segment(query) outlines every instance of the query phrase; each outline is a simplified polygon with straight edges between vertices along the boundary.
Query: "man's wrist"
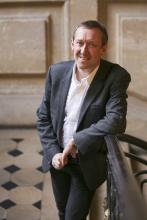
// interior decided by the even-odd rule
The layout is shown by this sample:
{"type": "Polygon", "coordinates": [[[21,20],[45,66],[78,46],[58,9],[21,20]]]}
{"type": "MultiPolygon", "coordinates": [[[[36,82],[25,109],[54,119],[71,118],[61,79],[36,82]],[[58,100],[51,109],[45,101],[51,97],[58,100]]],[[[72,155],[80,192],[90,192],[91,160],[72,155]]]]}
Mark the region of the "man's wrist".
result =
{"type": "Polygon", "coordinates": [[[77,149],[76,145],[73,138],[72,138],[71,142],[73,146],[77,149]]]}
{"type": "Polygon", "coordinates": [[[78,149],[75,143],[73,137],[72,140],[72,144],[74,148],[76,151],[76,153],[78,153],[78,149]]]}

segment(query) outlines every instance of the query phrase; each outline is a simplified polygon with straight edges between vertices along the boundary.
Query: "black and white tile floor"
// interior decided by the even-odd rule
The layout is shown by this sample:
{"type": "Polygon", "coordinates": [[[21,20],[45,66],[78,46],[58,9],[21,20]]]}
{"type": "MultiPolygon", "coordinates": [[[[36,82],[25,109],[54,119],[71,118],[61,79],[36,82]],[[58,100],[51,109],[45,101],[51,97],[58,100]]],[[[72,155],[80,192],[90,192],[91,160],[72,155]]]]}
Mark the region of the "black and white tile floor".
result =
{"type": "Polygon", "coordinates": [[[8,130],[4,129],[6,130],[1,130],[0,137],[0,220],[14,220],[18,219],[25,220],[56,220],[57,218],[54,201],[50,184],[50,178],[49,174],[43,174],[41,169],[42,151],[36,129],[24,130],[23,129],[17,130],[8,130]]]}

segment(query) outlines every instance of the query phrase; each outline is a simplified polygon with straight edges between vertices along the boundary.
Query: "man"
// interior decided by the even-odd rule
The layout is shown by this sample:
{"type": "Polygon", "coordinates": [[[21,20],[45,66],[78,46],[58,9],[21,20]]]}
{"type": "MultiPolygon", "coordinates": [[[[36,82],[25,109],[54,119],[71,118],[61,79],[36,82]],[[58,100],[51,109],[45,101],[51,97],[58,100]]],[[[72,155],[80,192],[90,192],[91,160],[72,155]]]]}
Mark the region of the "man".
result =
{"type": "Polygon", "coordinates": [[[91,201],[96,188],[100,186],[105,181],[107,168],[106,159],[106,148],[104,136],[110,134],[114,135],[125,131],[126,123],[127,102],[126,101],[127,96],[126,91],[130,81],[130,76],[127,71],[118,65],[108,62],[100,57],[106,52],[108,36],[105,27],[99,22],[91,20],[81,23],[75,30],[71,44],[71,46],[74,56],[74,61],[69,61],[63,62],[53,65],[49,68],[45,89],[45,93],[41,104],[37,112],[38,118],[37,124],[40,137],[44,152],[43,161],[43,169],[45,172],[50,170],[53,190],[59,214],[59,220],[85,220],[88,214],[91,201]]]}

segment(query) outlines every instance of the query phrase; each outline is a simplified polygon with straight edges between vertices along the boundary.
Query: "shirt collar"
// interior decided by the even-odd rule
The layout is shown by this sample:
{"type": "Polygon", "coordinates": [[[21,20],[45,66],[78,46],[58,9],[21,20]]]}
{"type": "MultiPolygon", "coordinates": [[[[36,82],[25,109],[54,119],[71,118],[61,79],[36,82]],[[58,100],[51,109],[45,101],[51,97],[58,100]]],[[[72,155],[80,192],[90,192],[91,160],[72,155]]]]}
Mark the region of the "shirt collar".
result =
{"type": "Polygon", "coordinates": [[[82,79],[81,78],[81,82],[78,81],[76,77],[76,64],[74,64],[73,69],[72,80],[76,83],[80,83],[84,82],[88,84],[89,85],[90,85],[97,71],[98,71],[99,65],[86,77],[82,79]]]}

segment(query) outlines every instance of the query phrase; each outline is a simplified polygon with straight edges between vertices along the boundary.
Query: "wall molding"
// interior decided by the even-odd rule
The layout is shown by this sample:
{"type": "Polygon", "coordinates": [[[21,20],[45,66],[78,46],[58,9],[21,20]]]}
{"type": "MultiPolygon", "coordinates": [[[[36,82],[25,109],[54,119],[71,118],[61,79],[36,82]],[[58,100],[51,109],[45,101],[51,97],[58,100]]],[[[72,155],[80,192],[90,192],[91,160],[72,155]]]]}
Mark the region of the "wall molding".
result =
{"type": "Polygon", "coordinates": [[[3,3],[63,3],[66,1],[64,0],[0,0],[0,4],[3,3]]]}

